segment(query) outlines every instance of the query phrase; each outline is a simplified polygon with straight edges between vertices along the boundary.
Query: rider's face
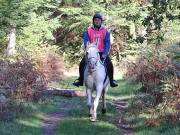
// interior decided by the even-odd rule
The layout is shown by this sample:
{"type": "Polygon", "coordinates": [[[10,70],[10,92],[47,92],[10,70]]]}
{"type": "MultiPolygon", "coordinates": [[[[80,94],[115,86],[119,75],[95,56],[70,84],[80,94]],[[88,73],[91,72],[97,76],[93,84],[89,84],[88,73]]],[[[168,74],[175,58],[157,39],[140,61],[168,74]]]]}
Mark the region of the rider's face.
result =
{"type": "Polygon", "coordinates": [[[102,24],[102,20],[98,18],[94,18],[94,24],[98,26],[100,26],[102,24]]]}

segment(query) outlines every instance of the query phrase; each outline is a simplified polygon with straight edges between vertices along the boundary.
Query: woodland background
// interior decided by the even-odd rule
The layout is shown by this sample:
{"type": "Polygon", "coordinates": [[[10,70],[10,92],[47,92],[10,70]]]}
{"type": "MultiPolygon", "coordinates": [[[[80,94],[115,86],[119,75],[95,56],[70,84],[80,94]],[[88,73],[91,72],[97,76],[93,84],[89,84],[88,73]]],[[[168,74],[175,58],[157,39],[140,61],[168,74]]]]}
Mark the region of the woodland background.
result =
{"type": "Polygon", "coordinates": [[[119,69],[124,79],[131,83],[139,84],[139,88],[134,94],[131,104],[130,112],[135,115],[146,113],[150,114],[146,124],[152,126],[156,126],[165,121],[179,122],[180,114],[180,0],[80,0],[0,0],[0,120],[14,119],[15,115],[11,113],[15,110],[20,113],[24,105],[29,102],[38,102],[41,100],[43,91],[46,90],[51,82],[59,82],[63,81],[65,71],[71,69],[73,66],[78,64],[84,53],[83,42],[83,33],[92,23],[92,17],[95,12],[101,12],[105,19],[103,23],[108,28],[112,35],[112,39],[111,57],[116,68],[119,69]]]}

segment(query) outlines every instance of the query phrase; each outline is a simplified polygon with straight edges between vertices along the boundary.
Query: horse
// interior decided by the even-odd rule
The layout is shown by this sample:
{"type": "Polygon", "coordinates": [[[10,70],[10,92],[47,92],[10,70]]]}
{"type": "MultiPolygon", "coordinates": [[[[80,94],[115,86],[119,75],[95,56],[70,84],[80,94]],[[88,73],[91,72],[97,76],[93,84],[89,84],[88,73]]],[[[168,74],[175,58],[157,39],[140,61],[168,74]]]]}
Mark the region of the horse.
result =
{"type": "Polygon", "coordinates": [[[86,56],[85,54],[86,60],[86,67],[84,73],[84,79],[86,88],[87,102],[88,110],[89,108],[89,113],[90,121],[94,121],[93,122],[97,120],[97,109],[99,102],[100,97],[102,96],[102,113],[105,114],[106,112],[106,107],[105,96],[108,90],[109,82],[109,77],[107,76],[106,69],[104,64],[105,63],[101,61],[97,46],[98,45],[93,44],[89,44],[87,48],[86,49],[86,56]],[[96,91],[96,95],[94,101],[92,101],[92,95],[93,91],[96,91]]]}

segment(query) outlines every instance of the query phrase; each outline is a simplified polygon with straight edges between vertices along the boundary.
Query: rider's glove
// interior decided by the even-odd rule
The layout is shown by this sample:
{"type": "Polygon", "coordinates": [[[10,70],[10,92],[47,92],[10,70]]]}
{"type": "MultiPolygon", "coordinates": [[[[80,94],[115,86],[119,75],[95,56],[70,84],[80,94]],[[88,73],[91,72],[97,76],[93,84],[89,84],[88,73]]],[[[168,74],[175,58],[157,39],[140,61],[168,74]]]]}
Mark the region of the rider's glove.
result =
{"type": "Polygon", "coordinates": [[[105,59],[106,59],[107,55],[106,54],[102,54],[102,58],[105,59]]]}
{"type": "Polygon", "coordinates": [[[103,63],[106,59],[107,55],[106,54],[102,54],[103,63]]]}

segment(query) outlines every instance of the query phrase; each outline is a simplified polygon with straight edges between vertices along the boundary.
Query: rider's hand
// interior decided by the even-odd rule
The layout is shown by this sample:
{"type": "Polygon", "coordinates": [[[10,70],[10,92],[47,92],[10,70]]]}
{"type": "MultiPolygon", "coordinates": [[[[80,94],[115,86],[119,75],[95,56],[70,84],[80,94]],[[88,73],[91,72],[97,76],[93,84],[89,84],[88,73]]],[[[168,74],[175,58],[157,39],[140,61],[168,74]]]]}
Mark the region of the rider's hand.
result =
{"type": "Polygon", "coordinates": [[[102,57],[103,63],[106,59],[107,55],[106,54],[102,54],[102,57]]]}
{"type": "Polygon", "coordinates": [[[106,59],[107,55],[106,54],[102,54],[102,58],[105,59],[106,59]]]}

